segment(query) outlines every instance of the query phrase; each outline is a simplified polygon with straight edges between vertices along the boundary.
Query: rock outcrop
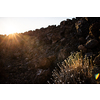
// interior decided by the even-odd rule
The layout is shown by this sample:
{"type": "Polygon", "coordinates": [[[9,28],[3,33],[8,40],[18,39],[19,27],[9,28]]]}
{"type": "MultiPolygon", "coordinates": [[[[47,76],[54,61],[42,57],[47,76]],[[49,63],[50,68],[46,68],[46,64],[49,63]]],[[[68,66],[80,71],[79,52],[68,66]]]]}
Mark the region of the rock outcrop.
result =
{"type": "Polygon", "coordinates": [[[97,46],[100,46],[97,44],[99,44],[97,40],[93,39],[92,39],[88,41],[85,45],[86,48],[91,49],[97,46]]]}
{"type": "Polygon", "coordinates": [[[56,67],[58,62],[61,62],[69,56],[71,52],[79,51],[82,50],[83,52],[83,56],[86,55],[87,57],[92,56],[93,56],[94,64],[99,64],[100,60],[99,58],[100,44],[100,18],[84,17],[76,17],[71,20],[69,19],[66,20],[61,22],[60,25],[56,26],[56,25],[49,26],[46,28],[37,29],[33,31],[30,30],[30,31],[22,33],[16,34],[16,39],[10,38],[10,36],[0,36],[0,59],[2,59],[4,64],[3,63],[4,68],[0,67],[2,71],[0,71],[0,75],[3,77],[3,70],[7,75],[5,79],[6,80],[3,80],[4,78],[1,79],[0,83],[16,83],[14,84],[21,83],[25,84],[24,83],[28,84],[29,83],[38,84],[42,84],[47,83],[47,82],[52,76],[52,70],[56,67]]]}
{"type": "Polygon", "coordinates": [[[99,55],[95,57],[94,61],[94,65],[95,64],[99,66],[100,66],[100,53],[99,55]]]}
{"type": "Polygon", "coordinates": [[[94,38],[99,39],[100,33],[100,22],[95,22],[97,23],[93,23],[89,28],[89,35],[94,38]]]}

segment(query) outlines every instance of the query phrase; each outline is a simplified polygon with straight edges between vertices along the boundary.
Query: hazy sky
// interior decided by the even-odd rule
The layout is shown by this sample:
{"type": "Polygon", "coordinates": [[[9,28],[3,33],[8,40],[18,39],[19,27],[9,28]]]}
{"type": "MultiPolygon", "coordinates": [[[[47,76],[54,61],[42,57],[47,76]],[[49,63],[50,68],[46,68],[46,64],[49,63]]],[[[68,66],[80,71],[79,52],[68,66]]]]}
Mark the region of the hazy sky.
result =
{"type": "Polygon", "coordinates": [[[65,20],[69,18],[73,18],[71,17],[0,17],[0,34],[4,34],[17,33],[15,32],[19,33],[23,32],[22,33],[26,31],[31,30],[40,29],[42,27],[48,27],[48,25],[59,25],[61,21],[65,20]]]}

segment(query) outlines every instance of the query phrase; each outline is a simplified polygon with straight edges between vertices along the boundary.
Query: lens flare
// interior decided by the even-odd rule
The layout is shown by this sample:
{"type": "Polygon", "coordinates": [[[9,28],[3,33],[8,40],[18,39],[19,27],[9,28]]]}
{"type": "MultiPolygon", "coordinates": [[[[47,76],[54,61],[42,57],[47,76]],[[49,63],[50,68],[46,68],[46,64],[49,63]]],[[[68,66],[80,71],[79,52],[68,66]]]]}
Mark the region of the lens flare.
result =
{"type": "Polygon", "coordinates": [[[96,73],[98,74],[95,74],[95,79],[97,80],[99,77],[100,73],[96,73]]]}

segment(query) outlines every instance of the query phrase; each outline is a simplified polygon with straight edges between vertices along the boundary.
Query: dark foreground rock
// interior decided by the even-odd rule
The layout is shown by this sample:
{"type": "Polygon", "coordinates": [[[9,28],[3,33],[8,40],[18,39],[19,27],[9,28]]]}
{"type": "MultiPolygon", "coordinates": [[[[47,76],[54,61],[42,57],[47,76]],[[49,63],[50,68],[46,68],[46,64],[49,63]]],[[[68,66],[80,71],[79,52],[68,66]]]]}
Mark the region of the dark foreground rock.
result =
{"type": "Polygon", "coordinates": [[[100,66],[100,53],[99,55],[95,57],[94,61],[94,65],[95,64],[100,66]]]}
{"type": "Polygon", "coordinates": [[[93,39],[92,39],[88,41],[85,45],[86,48],[91,49],[97,46],[100,46],[98,45],[99,43],[97,40],[93,39]]]}

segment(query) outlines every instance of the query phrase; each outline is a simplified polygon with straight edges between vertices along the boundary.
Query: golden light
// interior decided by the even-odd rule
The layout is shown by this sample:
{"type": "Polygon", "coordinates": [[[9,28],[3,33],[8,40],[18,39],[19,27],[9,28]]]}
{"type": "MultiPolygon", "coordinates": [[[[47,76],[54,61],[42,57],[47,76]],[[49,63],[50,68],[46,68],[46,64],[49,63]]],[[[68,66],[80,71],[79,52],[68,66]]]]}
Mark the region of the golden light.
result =
{"type": "Polygon", "coordinates": [[[7,26],[5,30],[5,34],[7,35],[11,34],[16,33],[16,28],[12,26],[7,26]]]}

